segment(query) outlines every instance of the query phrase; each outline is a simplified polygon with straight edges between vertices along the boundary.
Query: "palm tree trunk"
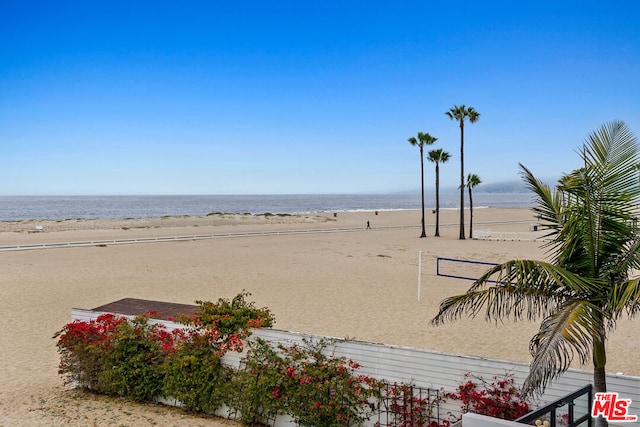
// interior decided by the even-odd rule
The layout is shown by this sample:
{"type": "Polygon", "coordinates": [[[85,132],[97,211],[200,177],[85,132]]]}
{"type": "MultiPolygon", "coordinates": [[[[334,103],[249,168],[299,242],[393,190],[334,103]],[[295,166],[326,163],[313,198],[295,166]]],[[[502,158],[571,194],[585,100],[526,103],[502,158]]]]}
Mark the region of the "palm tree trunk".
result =
{"type": "MultiPolygon", "coordinates": [[[[594,337],[593,352],[594,376],[594,382],[593,393],[602,393],[607,391],[606,380],[606,373],[605,369],[606,363],[606,354],[605,343],[603,338],[605,335],[604,328],[604,324],[600,326],[601,332],[598,336],[594,337]]],[[[600,415],[595,421],[595,427],[607,427],[609,422],[600,415]]]]}
{"type": "Polygon", "coordinates": [[[425,238],[426,236],[425,225],[425,215],[424,192],[424,171],[423,152],[423,148],[424,147],[420,146],[421,168],[421,173],[422,195],[422,218],[421,222],[422,228],[422,232],[420,238],[425,238]]]}
{"type": "MultiPolygon", "coordinates": [[[[605,366],[601,367],[594,367],[594,389],[593,387],[594,394],[598,392],[606,392],[606,379],[605,366]]],[[[595,427],[608,427],[608,421],[601,416],[600,416],[595,419],[595,427]]]]}
{"type": "Polygon", "coordinates": [[[470,217],[469,238],[472,239],[473,237],[473,209],[472,194],[472,190],[470,185],[468,190],[469,192],[470,217]]]}
{"type": "Polygon", "coordinates": [[[604,354],[605,350],[604,348],[604,344],[594,344],[594,354],[593,358],[594,364],[594,392],[607,392],[605,367],[606,361],[606,357],[604,354]]]}
{"type": "Polygon", "coordinates": [[[461,143],[460,146],[460,160],[461,164],[460,177],[460,214],[459,235],[459,239],[463,240],[465,239],[464,222],[464,121],[460,120],[461,143]]]}
{"type": "Polygon", "coordinates": [[[436,163],[436,177],[435,175],[436,183],[436,213],[435,228],[435,232],[434,236],[439,237],[439,183],[439,166],[437,162],[436,163]]]}

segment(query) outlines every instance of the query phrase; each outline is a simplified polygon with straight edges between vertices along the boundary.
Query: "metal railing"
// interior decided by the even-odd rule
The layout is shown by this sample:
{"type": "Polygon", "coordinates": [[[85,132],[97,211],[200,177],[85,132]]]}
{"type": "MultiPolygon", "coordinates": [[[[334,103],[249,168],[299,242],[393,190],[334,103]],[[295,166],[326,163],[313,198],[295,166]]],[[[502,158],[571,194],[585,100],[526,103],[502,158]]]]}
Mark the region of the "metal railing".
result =
{"type": "Polygon", "coordinates": [[[379,397],[378,412],[376,416],[370,419],[370,421],[376,420],[374,427],[428,427],[434,422],[440,426],[440,410],[439,406],[442,399],[438,390],[430,389],[408,384],[393,384],[385,383],[382,389],[379,397]]]}
{"type": "Polygon", "coordinates": [[[592,426],[592,420],[590,412],[592,397],[592,385],[588,384],[582,388],[566,396],[551,402],[546,405],[515,420],[515,422],[526,424],[534,424],[538,420],[543,421],[548,421],[550,427],[563,427],[592,426]],[[586,395],[586,401],[579,399],[586,395]]]}

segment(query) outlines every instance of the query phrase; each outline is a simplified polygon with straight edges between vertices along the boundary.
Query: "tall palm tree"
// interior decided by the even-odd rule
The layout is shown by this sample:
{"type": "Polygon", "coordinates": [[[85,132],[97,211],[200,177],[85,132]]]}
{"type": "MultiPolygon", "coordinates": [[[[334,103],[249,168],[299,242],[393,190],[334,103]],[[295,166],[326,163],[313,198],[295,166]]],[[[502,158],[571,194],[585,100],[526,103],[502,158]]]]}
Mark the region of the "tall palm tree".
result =
{"type": "Polygon", "coordinates": [[[459,239],[465,239],[464,224],[464,189],[465,185],[464,180],[464,122],[468,119],[470,123],[474,123],[479,119],[480,115],[473,107],[467,107],[463,104],[459,106],[457,104],[445,113],[451,120],[455,120],[459,122],[461,139],[460,148],[460,162],[461,166],[460,173],[460,224],[459,239]]]}
{"type": "Polygon", "coordinates": [[[407,138],[409,143],[414,146],[418,146],[420,151],[421,171],[421,183],[422,187],[421,191],[422,199],[422,217],[421,221],[422,229],[421,238],[426,237],[425,224],[425,216],[424,193],[424,171],[423,150],[425,145],[431,145],[436,142],[438,138],[432,136],[428,133],[418,132],[417,139],[414,137],[407,138]]]}
{"type": "MultiPolygon", "coordinates": [[[[537,205],[533,210],[541,217],[541,225],[551,240],[544,246],[549,248],[550,261],[526,260],[512,260],[491,268],[475,281],[466,293],[443,300],[432,324],[458,319],[464,315],[474,316],[483,312],[487,319],[542,319],[540,328],[529,344],[533,360],[523,388],[525,393],[542,392],[548,383],[563,373],[576,355],[582,365],[591,358],[594,366],[594,392],[606,392],[606,338],[618,319],[626,313],[630,318],[640,313],[640,277],[629,277],[640,268],[640,233],[633,219],[640,200],[640,185],[635,167],[640,157],[637,139],[623,122],[613,120],[588,136],[580,153],[585,166],[563,177],[555,191],[539,180],[526,168],[520,165],[525,182],[536,195],[537,205]],[[490,278],[497,280],[493,285],[490,278]]],[[[599,418],[596,425],[606,426],[606,420],[599,418]]]]}
{"type": "Polygon", "coordinates": [[[428,156],[428,160],[435,163],[435,178],[436,200],[436,211],[435,232],[434,236],[439,238],[439,171],[439,163],[446,163],[451,157],[449,153],[440,148],[440,149],[433,150],[429,151],[428,156]]]}
{"type": "Polygon", "coordinates": [[[473,238],[473,208],[472,189],[478,185],[481,184],[481,180],[479,176],[475,174],[469,174],[467,177],[467,181],[466,186],[468,190],[469,195],[470,217],[470,221],[469,238],[473,238]]]}

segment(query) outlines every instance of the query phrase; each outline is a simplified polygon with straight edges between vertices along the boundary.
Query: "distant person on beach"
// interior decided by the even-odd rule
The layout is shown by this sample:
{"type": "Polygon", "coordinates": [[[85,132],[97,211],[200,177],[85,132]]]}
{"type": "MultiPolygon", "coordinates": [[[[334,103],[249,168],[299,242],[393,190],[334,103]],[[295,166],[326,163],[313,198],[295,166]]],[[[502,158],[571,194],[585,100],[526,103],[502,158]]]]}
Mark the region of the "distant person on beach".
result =
{"type": "Polygon", "coordinates": [[[367,221],[366,227],[367,229],[371,229],[370,222],[371,221],[367,221]]]}

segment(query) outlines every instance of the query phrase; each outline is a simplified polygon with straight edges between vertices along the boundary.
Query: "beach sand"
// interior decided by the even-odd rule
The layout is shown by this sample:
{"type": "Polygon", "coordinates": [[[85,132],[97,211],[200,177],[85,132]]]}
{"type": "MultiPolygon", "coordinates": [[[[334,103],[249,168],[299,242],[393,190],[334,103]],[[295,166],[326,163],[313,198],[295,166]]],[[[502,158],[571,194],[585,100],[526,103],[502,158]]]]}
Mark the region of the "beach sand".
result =
{"type": "MultiPolygon", "coordinates": [[[[529,362],[528,343],[539,325],[527,323],[490,324],[481,319],[466,319],[436,328],[429,324],[443,298],[466,291],[471,281],[436,276],[436,257],[496,262],[515,258],[545,259],[541,241],[458,240],[458,210],[441,211],[441,237],[433,238],[435,215],[427,211],[427,238],[419,238],[420,211],[344,212],[295,216],[216,215],[200,217],[112,220],[79,220],[0,223],[0,246],[9,245],[170,236],[183,236],[263,231],[353,229],[348,231],[225,238],[0,252],[0,426],[115,425],[225,426],[237,424],[217,418],[195,417],[177,409],[154,405],[136,405],[126,401],[83,394],[66,388],[57,373],[59,358],[52,335],[70,321],[71,308],[93,308],[127,297],[191,304],[195,301],[233,297],[244,289],[251,292],[256,305],[270,307],[276,318],[275,328],[287,330],[518,361],[529,362]],[[422,251],[421,301],[417,301],[418,255],[422,251]],[[34,232],[36,225],[42,226],[43,232],[34,232]],[[368,220],[373,229],[364,230],[368,220]]],[[[635,355],[640,354],[640,322],[622,319],[608,341],[608,371],[640,376],[640,365],[635,355]]],[[[535,221],[529,209],[475,209],[473,231],[518,232],[527,237],[535,221]]],[[[448,263],[444,269],[452,275],[477,275],[478,269],[470,265],[448,263]]]]}

